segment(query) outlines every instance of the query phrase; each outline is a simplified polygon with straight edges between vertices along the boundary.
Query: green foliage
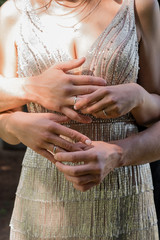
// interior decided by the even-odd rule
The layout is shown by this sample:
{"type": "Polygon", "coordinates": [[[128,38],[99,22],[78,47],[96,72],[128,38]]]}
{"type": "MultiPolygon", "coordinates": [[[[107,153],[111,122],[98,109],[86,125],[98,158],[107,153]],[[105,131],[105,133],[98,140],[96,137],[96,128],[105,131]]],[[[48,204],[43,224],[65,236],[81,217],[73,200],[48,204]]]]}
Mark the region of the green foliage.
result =
{"type": "Polygon", "coordinates": [[[0,7],[5,1],[7,0],[0,0],[0,7]]]}

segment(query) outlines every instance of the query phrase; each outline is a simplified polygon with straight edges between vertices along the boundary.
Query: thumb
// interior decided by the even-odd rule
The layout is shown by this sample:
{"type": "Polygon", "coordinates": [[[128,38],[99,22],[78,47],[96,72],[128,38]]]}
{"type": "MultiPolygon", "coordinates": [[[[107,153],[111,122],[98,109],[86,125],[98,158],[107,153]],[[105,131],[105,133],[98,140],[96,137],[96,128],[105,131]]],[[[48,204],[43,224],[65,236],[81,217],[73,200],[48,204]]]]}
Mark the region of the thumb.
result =
{"type": "Polygon", "coordinates": [[[83,57],[79,59],[73,59],[69,61],[61,63],[59,63],[55,66],[61,70],[63,70],[65,72],[73,69],[76,68],[80,67],[85,61],[86,59],[83,57]]]}

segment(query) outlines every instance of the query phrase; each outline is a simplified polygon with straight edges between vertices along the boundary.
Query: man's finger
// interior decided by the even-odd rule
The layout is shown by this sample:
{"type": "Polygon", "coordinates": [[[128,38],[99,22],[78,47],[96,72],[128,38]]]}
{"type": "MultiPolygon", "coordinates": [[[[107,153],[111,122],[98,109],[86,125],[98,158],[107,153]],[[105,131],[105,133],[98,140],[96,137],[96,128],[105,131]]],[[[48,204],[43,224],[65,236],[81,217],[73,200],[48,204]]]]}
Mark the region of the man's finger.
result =
{"type": "Polygon", "coordinates": [[[106,97],[105,99],[103,98],[104,99],[99,99],[98,102],[94,103],[94,104],[87,107],[80,111],[84,114],[89,114],[96,113],[102,111],[104,110],[102,109],[107,109],[109,107],[113,107],[112,105],[114,104],[110,101],[107,101],[106,97]]]}
{"type": "Polygon", "coordinates": [[[89,183],[89,182],[93,182],[95,180],[95,176],[93,175],[86,175],[77,177],[67,176],[69,175],[64,175],[67,180],[78,185],[83,185],[89,183]]]}
{"type": "Polygon", "coordinates": [[[98,91],[92,92],[93,93],[87,95],[86,97],[80,98],[78,100],[74,106],[75,109],[78,110],[84,107],[85,106],[92,104],[93,102],[97,102],[98,101],[104,97],[103,94],[99,94],[101,93],[97,90],[98,91]]]}
{"type": "Polygon", "coordinates": [[[86,191],[91,189],[93,187],[97,185],[95,182],[91,182],[89,183],[88,183],[84,185],[80,186],[82,185],[78,185],[74,183],[73,186],[76,190],[78,190],[82,192],[86,192],[86,191]]]}
{"type": "Polygon", "coordinates": [[[80,151],[74,152],[58,153],[56,154],[55,157],[56,160],[62,162],[71,162],[75,163],[80,162],[89,162],[89,160],[93,157],[89,155],[91,154],[90,153],[88,149],[87,151],[80,151]]]}
{"type": "Polygon", "coordinates": [[[90,174],[95,172],[94,169],[94,167],[91,167],[87,165],[82,165],[72,166],[66,165],[62,163],[58,162],[55,163],[57,164],[55,164],[58,169],[58,170],[67,175],[72,176],[74,177],[79,176],[90,174]]]}

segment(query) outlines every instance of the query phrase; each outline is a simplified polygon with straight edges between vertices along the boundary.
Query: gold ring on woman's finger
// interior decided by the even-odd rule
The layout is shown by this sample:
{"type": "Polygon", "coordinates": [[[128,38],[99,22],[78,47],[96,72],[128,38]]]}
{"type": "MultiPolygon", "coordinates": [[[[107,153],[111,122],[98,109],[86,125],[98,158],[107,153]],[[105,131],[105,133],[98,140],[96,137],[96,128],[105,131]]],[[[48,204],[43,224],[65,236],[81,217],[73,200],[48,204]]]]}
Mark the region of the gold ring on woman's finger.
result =
{"type": "Polygon", "coordinates": [[[57,147],[55,145],[53,149],[53,154],[56,154],[56,151],[57,147]]]}
{"type": "Polygon", "coordinates": [[[74,106],[76,104],[77,100],[77,96],[75,96],[74,99],[74,106]]]}
{"type": "Polygon", "coordinates": [[[106,118],[107,116],[107,114],[105,110],[103,110],[103,113],[106,118]]]}

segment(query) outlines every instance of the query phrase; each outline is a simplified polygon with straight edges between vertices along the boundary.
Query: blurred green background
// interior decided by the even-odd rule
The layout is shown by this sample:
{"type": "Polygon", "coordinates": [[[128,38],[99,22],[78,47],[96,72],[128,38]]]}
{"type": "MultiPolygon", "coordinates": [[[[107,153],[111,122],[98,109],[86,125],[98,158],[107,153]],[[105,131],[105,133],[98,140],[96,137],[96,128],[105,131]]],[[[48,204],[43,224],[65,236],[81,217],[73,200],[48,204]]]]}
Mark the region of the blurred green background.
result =
{"type": "Polygon", "coordinates": [[[0,0],[0,5],[1,5],[7,0],[0,0]]]}

